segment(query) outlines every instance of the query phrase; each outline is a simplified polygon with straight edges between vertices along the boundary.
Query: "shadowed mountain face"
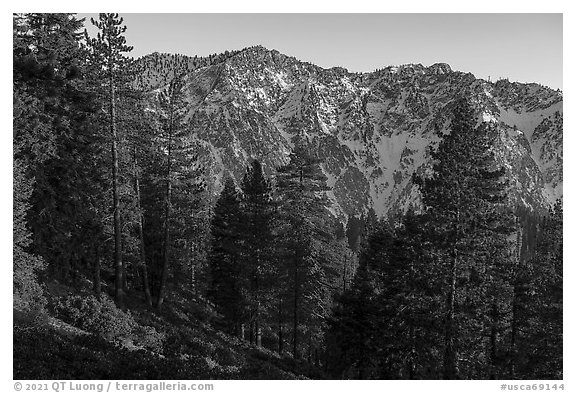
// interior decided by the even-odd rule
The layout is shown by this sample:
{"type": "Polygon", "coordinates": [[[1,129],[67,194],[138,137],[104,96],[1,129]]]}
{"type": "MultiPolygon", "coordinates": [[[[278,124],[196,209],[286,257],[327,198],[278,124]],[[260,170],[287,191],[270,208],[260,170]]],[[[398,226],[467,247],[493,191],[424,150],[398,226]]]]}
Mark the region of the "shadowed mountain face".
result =
{"type": "Polygon", "coordinates": [[[418,202],[418,192],[411,180],[412,174],[430,167],[428,150],[435,147],[450,123],[451,107],[456,96],[465,92],[477,109],[478,121],[495,122],[501,135],[493,149],[508,171],[514,197],[522,204],[534,209],[546,208],[562,195],[562,141],[563,93],[535,84],[512,83],[504,79],[494,83],[475,78],[472,74],[454,71],[446,64],[435,64],[427,68],[419,64],[389,67],[370,73],[351,73],[341,68],[325,69],[262,47],[254,47],[202,59],[176,55],[153,54],[140,59],[146,68],[139,80],[139,85],[150,92],[150,110],[159,111],[154,99],[174,74],[184,75],[190,140],[209,170],[208,179],[215,180],[216,190],[220,189],[223,175],[229,172],[238,182],[252,158],[261,160],[268,174],[287,161],[288,155],[297,138],[306,138],[315,147],[332,190],[333,210],[336,215],[360,215],[372,206],[379,216],[406,209],[410,203],[418,202]]]}

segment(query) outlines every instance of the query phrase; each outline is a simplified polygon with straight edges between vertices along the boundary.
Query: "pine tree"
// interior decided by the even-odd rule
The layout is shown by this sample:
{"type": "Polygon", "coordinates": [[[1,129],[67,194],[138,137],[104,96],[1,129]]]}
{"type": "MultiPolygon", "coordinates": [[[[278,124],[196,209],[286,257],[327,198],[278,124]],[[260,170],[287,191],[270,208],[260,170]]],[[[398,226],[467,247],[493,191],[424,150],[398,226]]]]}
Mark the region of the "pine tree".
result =
{"type": "Polygon", "coordinates": [[[144,226],[146,212],[143,194],[143,184],[146,175],[156,170],[149,168],[158,162],[152,157],[157,155],[155,140],[156,134],[155,119],[144,110],[144,101],[141,94],[134,92],[130,98],[126,97],[121,104],[128,107],[121,111],[125,115],[121,117],[122,127],[127,130],[126,146],[128,151],[124,155],[128,157],[126,171],[131,173],[132,183],[131,199],[133,206],[127,206],[128,210],[132,207],[135,216],[132,221],[135,232],[134,236],[137,240],[138,268],[137,273],[140,277],[145,301],[149,307],[153,305],[147,257],[147,245],[144,230],[144,226]]]}
{"type": "Polygon", "coordinates": [[[14,159],[13,168],[13,187],[14,193],[13,216],[13,263],[14,267],[13,276],[14,306],[18,309],[27,311],[36,309],[40,309],[46,304],[42,289],[38,282],[37,277],[38,272],[44,268],[44,263],[41,258],[27,251],[27,249],[31,242],[31,233],[27,227],[26,216],[30,206],[28,200],[32,192],[32,180],[25,178],[25,170],[21,160],[14,159]]]}
{"type": "Polygon", "coordinates": [[[170,252],[173,284],[194,292],[202,274],[201,269],[205,268],[205,251],[209,236],[209,207],[212,202],[208,193],[206,170],[205,166],[198,160],[198,155],[188,147],[179,155],[177,149],[174,150],[174,162],[172,166],[174,170],[171,208],[172,212],[170,223],[170,231],[172,240],[170,252]],[[182,160],[176,160],[180,156],[182,160]]]}
{"type": "Polygon", "coordinates": [[[174,78],[168,86],[167,90],[160,95],[159,100],[160,106],[164,112],[164,116],[162,120],[162,130],[161,137],[166,153],[164,180],[165,184],[164,195],[163,247],[162,254],[163,264],[162,262],[161,276],[156,304],[159,309],[164,300],[169,268],[171,243],[170,236],[172,209],[172,201],[175,184],[178,175],[183,171],[182,164],[182,151],[184,148],[185,127],[184,120],[185,100],[184,102],[183,82],[181,78],[174,78]]]}
{"type": "Polygon", "coordinates": [[[513,377],[522,378],[551,379],[562,379],[563,351],[563,238],[562,206],[561,201],[557,203],[543,221],[538,232],[534,256],[523,262],[516,277],[515,343],[512,355],[515,367],[513,377]]]}
{"type": "Polygon", "coordinates": [[[538,372],[539,376],[558,379],[562,379],[563,357],[563,211],[562,202],[558,201],[553,208],[547,221],[545,221],[541,239],[537,248],[536,263],[543,268],[542,277],[546,279],[543,286],[540,290],[540,309],[538,313],[542,319],[542,328],[539,336],[544,339],[539,344],[539,355],[543,358],[541,363],[542,367],[538,372]]]}
{"type": "Polygon", "coordinates": [[[21,160],[26,170],[25,178],[34,179],[28,218],[29,227],[33,233],[31,248],[33,252],[43,257],[48,266],[47,273],[55,274],[61,279],[72,279],[72,284],[77,273],[96,263],[102,248],[103,219],[105,212],[101,209],[105,187],[105,172],[101,169],[103,145],[101,136],[94,125],[99,105],[95,95],[90,92],[87,85],[85,63],[87,53],[80,45],[82,21],[69,14],[24,14],[14,16],[14,133],[15,159],[21,160]]]}
{"type": "Polygon", "coordinates": [[[441,305],[437,296],[438,291],[437,284],[438,280],[430,269],[430,255],[425,251],[430,248],[427,240],[422,217],[414,214],[413,210],[409,209],[399,226],[394,229],[392,243],[379,246],[383,255],[373,262],[375,271],[378,273],[380,290],[378,294],[377,301],[380,306],[381,333],[378,345],[382,351],[380,368],[384,371],[382,378],[417,379],[437,376],[435,350],[439,345],[440,330],[437,321],[441,319],[437,312],[441,305]]]}
{"type": "Polygon", "coordinates": [[[349,246],[354,252],[358,252],[361,238],[361,235],[365,225],[362,219],[351,215],[348,219],[346,227],[346,235],[348,240],[349,246]]]}
{"type": "Polygon", "coordinates": [[[250,341],[255,342],[257,346],[261,346],[262,332],[262,327],[267,309],[272,299],[271,294],[274,284],[273,280],[275,271],[274,240],[272,232],[273,226],[273,216],[275,207],[272,202],[271,187],[264,175],[260,161],[254,160],[248,168],[241,184],[242,196],[242,201],[241,205],[243,226],[242,231],[242,268],[246,273],[249,285],[247,289],[250,306],[250,341]]]}
{"type": "Polygon", "coordinates": [[[30,172],[34,172],[47,160],[56,156],[58,134],[67,131],[65,118],[70,115],[65,109],[66,93],[74,87],[72,81],[79,76],[79,64],[85,56],[79,45],[80,36],[77,32],[82,25],[82,21],[69,14],[60,14],[34,13],[30,14],[15,14],[13,20],[13,85],[15,102],[14,111],[14,142],[20,146],[19,155],[26,155],[30,172]]]}
{"type": "Polygon", "coordinates": [[[328,322],[326,341],[328,355],[327,368],[331,375],[337,378],[343,378],[366,379],[377,376],[375,371],[378,367],[376,362],[378,348],[377,341],[380,330],[378,325],[379,317],[379,307],[376,301],[376,292],[373,271],[369,269],[368,265],[364,263],[359,266],[350,289],[336,297],[333,313],[328,322]]]}
{"type": "Polygon", "coordinates": [[[329,244],[327,248],[327,259],[331,269],[334,280],[331,284],[333,291],[342,292],[349,288],[358,266],[358,255],[349,246],[349,241],[344,231],[342,224],[338,222],[334,239],[329,244]]]}
{"type": "Polygon", "coordinates": [[[488,125],[475,126],[476,119],[473,109],[465,99],[456,101],[449,135],[444,136],[438,148],[432,155],[434,161],[433,175],[426,179],[416,179],[420,184],[427,217],[430,222],[432,241],[436,255],[436,267],[445,279],[445,298],[443,378],[452,379],[462,377],[478,377],[486,351],[485,333],[487,321],[483,320],[487,313],[483,307],[487,293],[496,284],[492,281],[494,264],[505,262],[506,255],[490,255],[498,244],[504,244],[511,231],[510,210],[505,208],[506,194],[505,170],[496,163],[491,147],[498,137],[495,128],[488,125]],[[458,358],[465,350],[468,361],[463,369],[459,370],[458,358]]]}
{"type": "Polygon", "coordinates": [[[209,263],[211,275],[211,285],[208,295],[224,318],[225,327],[231,333],[243,338],[244,323],[246,319],[246,301],[243,289],[246,285],[242,280],[241,251],[241,238],[240,205],[239,197],[232,179],[227,178],[223,189],[214,209],[214,216],[212,222],[212,234],[211,249],[209,253],[209,263]]]}
{"type": "MultiPolygon", "coordinates": [[[[283,274],[289,279],[284,303],[291,314],[292,324],[292,346],[294,358],[299,358],[301,328],[319,324],[319,315],[315,306],[321,307],[320,303],[315,305],[316,297],[312,292],[325,286],[323,281],[324,270],[319,257],[325,244],[329,243],[332,237],[332,229],[326,225],[328,200],[325,193],[328,189],[326,185],[326,178],[322,172],[319,160],[315,159],[309,147],[299,141],[290,157],[290,162],[285,166],[278,169],[277,177],[278,209],[280,223],[279,236],[283,239],[281,247],[284,252],[282,267],[283,274]]],[[[313,330],[307,329],[310,342],[313,330]]]]}
{"type": "Polygon", "coordinates": [[[122,25],[124,19],[113,13],[100,13],[98,22],[91,18],[91,23],[100,30],[96,38],[90,38],[86,32],[86,40],[91,51],[91,61],[97,74],[103,76],[102,80],[107,87],[107,98],[109,106],[108,112],[111,142],[112,164],[112,183],[114,226],[114,240],[115,248],[114,255],[115,277],[115,299],[120,307],[124,307],[124,278],[125,270],[122,258],[122,237],[120,191],[119,156],[119,140],[117,128],[116,110],[117,90],[128,82],[130,68],[133,60],[123,54],[129,52],[134,48],[126,45],[126,40],[124,36],[127,27],[122,25]]]}
{"type": "Polygon", "coordinates": [[[333,314],[329,320],[326,346],[331,354],[328,360],[328,367],[330,372],[337,377],[344,378],[366,379],[379,377],[381,366],[381,355],[382,341],[379,337],[384,333],[383,326],[381,299],[379,295],[381,288],[381,278],[378,270],[384,259],[388,258],[386,253],[393,243],[393,233],[387,225],[383,223],[366,236],[360,255],[359,265],[353,280],[351,288],[336,298],[333,314]]]}

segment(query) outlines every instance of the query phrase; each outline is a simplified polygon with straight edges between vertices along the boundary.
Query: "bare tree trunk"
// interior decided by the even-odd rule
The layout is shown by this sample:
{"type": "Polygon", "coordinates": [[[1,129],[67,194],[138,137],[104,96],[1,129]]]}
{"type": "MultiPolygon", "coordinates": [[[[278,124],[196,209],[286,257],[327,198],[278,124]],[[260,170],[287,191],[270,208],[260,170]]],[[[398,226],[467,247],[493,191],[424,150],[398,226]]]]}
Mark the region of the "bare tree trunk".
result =
{"type": "Polygon", "coordinates": [[[262,345],[262,332],[261,327],[259,321],[256,321],[255,326],[256,324],[256,345],[257,347],[261,347],[262,345]]]}
{"type": "Polygon", "coordinates": [[[298,351],[298,299],[299,295],[298,286],[298,253],[296,253],[294,268],[294,287],[293,310],[293,358],[299,358],[298,351]]]}
{"type": "Polygon", "coordinates": [[[161,277],[156,307],[161,308],[164,301],[167,281],[168,275],[169,261],[170,255],[169,257],[170,245],[169,247],[170,240],[169,221],[170,213],[171,209],[170,208],[171,188],[170,179],[168,182],[166,193],[165,215],[164,232],[163,236],[164,240],[163,261],[161,277]]]}
{"type": "MultiPolygon", "coordinates": [[[[408,376],[411,381],[415,378],[416,364],[416,346],[415,327],[412,318],[409,323],[409,332],[410,352],[408,366],[408,376]]],[[[413,283],[415,282],[415,272],[414,263],[412,259],[410,261],[410,282],[413,283]]],[[[414,291],[411,291],[410,299],[409,301],[411,305],[415,305],[415,298],[414,291]]]]}
{"type": "Polygon", "coordinates": [[[260,303],[259,281],[258,272],[260,265],[260,259],[259,252],[257,252],[256,259],[257,263],[257,267],[254,273],[255,300],[256,306],[254,312],[255,341],[256,347],[261,347],[262,334],[260,320],[261,316],[260,311],[261,306],[260,303]]]}
{"type": "Polygon", "coordinates": [[[282,326],[283,324],[283,316],[282,303],[282,299],[280,296],[279,304],[279,308],[278,327],[278,353],[282,355],[284,345],[283,332],[282,326]]]}
{"type": "Polygon", "coordinates": [[[113,163],[112,167],[113,187],[113,205],[114,213],[113,213],[115,248],[114,256],[115,276],[115,298],[117,305],[121,308],[125,308],[124,277],[124,268],[122,258],[122,245],[121,222],[121,212],[119,190],[119,174],[118,139],[116,127],[116,114],[115,97],[114,80],[112,72],[110,67],[109,79],[110,103],[110,128],[112,139],[112,157],[113,163]]]}
{"type": "Polygon", "coordinates": [[[518,280],[519,270],[522,254],[522,249],[523,233],[517,218],[516,226],[518,226],[517,237],[516,259],[513,274],[513,293],[511,309],[512,314],[511,317],[511,333],[509,353],[510,353],[510,365],[509,367],[510,379],[515,379],[516,373],[516,345],[518,329],[518,310],[519,284],[518,280]]]}
{"type": "Polygon", "coordinates": [[[125,260],[123,260],[123,290],[126,295],[128,292],[128,267],[125,260]]]}
{"type": "Polygon", "coordinates": [[[450,287],[447,300],[447,310],[445,331],[444,348],[445,346],[444,355],[443,367],[444,369],[444,379],[456,379],[457,375],[457,361],[456,356],[454,324],[455,310],[456,284],[458,261],[458,251],[457,247],[458,243],[459,212],[457,212],[456,223],[457,228],[456,233],[456,238],[452,250],[452,256],[450,270],[450,279],[449,283],[450,287]]]}
{"type": "Polygon", "coordinates": [[[344,265],[343,278],[343,289],[344,293],[346,291],[347,277],[348,257],[348,252],[346,252],[345,255],[344,265]]]}
{"type": "Polygon", "coordinates": [[[411,380],[415,379],[416,364],[415,359],[416,355],[415,340],[415,332],[414,326],[411,321],[409,331],[411,347],[410,350],[409,364],[408,365],[409,371],[408,369],[409,379],[411,380]]]}
{"type": "Polygon", "coordinates": [[[312,363],[312,355],[313,351],[312,342],[312,335],[310,331],[308,334],[308,347],[307,358],[307,362],[310,366],[312,363]]]}
{"type": "Polygon", "coordinates": [[[99,248],[97,245],[95,248],[95,261],[94,280],[93,287],[96,297],[99,299],[101,295],[101,264],[100,257],[99,248]]]}
{"type": "Polygon", "coordinates": [[[152,298],[149,283],[146,259],[145,248],[144,236],[143,229],[143,218],[141,202],[141,198],[139,178],[137,171],[137,166],[136,149],[134,149],[134,170],[135,188],[137,201],[138,215],[138,229],[140,244],[140,269],[142,273],[143,288],[146,302],[149,306],[152,306],[152,298]]]}
{"type": "Polygon", "coordinates": [[[171,183],[172,145],[173,121],[174,110],[173,108],[172,97],[170,97],[170,120],[168,134],[168,149],[166,181],[165,208],[165,217],[163,238],[163,261],[161,277],[156,307],[161,308],[164,300],[167,281],[169,264],[170,238],[170,226],[171,204],[172,182],[171,183]]]}
{"type": "Polygon", "coordinates": [[[192,292],[193,294],[197,294],[196,275],[196,267],[193,263],[191,259],[190,258],[191,268],[191,286],[192,292]]]}
{"type": "Polygon", "coordinates": [[[497,334],[497,327],[496,325],[498,316],[497,318],[498,311],[496,302],[494,301],[492,304],[492,316],[490,336],[490,365],[489,370],[490,374],[489,377],[491,380],[496,379],[495,370],[496,372],[496,356],[497,334]]]}
{"type": "Polygon", "coordinates": [[[444,358],[444,379],[456,379],[456,357],[454,341],[454,322],[455,310],[456,276],[457,256],[455,255],[452,260],[450,277],[450,288],[447,301],[448,311],[447,309],[446,323],[445,338],[444,343],[445,347],[444,358]]]}
{"type": "MultiPolygon", "coordinates": [[[[303,226],[303,218],[301,223],[298,224],[296,237],[298,237],[297,248],[295,251],[294,266],[294,287],[293,310],[293,356],[294,360],[299,358],[298,349],[298,311],[299,289],[299,280],[298,273],[300,253],[299,250],[303,243],[301,236],[301,230],[303,226]]],[[[301,167],[299,170],[299,181],[301,185],[303,182],[303,170],[301,167]]]]}
{"type": "Polygon", "coordinates": [[[518,304],[517,306],[518,290],[518,285],[516,282],[514,285],[512,305],[511,331],[510,350],[510,379],[515,379],[516,369],[516,350],[517,332],[518,304]]]}

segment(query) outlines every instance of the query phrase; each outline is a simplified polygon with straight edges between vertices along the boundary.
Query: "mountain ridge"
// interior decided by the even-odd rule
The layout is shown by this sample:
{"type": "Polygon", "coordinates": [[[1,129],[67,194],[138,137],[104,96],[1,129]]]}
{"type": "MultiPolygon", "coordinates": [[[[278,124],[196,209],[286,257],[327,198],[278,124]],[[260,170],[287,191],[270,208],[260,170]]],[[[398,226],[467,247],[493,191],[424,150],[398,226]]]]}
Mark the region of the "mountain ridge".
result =
{"type": "MultiPolygon", "coordinates": [[[[397,210],[404,210],[419,197],[410,179],[414,172],[425,170],[429,157],[427,150],[434,147],[448,128],[451,106],[456,95],[466,94],[473,103],[480,121],[496,123],[500,133],[497,155],[510,173],[516,200],[532,209],[544,209],[562,196],[562,93],[535,83],[526,84],[504,80],[492,82],[476,78],[473,74],[455,71],[446,63],[436,63],[428,67],[418,64],[390,66],[367,73],[353,73],[342,67],[324,68],[259,46],[213,56],[210,61],[196,60],[197,67],[182,67],[193,59],[164,56],[164,79],[158,78],[146,87],[151,93],[150,107],[154,110],[154,94],[164,88],[171,74],[183,74],[188,105],[187,117],[191,140],[215,174],[217,191],[226,172],[239,181],[248,162],[256,158],[262,160],[268,174],[286,161],[295,138],[306,138],[316,148],[327,176],[336,215],[359,215],[372,208],[381,216],[397,210]]],[[[148,67],[149,74],[161,75],[159,70],[148,67]]]]}

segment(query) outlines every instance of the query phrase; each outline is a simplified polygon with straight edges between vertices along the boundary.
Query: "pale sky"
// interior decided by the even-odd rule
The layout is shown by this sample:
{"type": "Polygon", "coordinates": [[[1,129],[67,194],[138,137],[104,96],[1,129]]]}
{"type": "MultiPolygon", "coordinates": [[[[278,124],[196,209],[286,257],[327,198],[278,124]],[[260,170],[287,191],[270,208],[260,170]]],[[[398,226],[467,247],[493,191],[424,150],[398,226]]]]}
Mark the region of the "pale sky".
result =
{"type": "MultiPolygon", "coordinates": [[[[157,14],[143,14],[121,14],[128,29],[126,33],[128,44],[134,46],[133,56],[138,57],[155,51],[203,56],[260,44],[268,48],[326,68],[341,66],[353,71],[366,72],[392,65],[419,63],[428,66],[437,62],[446,62],[455,70],[473,73],[476,77],[495,80],[505,76],[512,81],[536,82],[555,88],[562,88],[562,14],[157,14]]],[[[97,14],[77,14],[82,16],[92,16],[97,14]]]]}

